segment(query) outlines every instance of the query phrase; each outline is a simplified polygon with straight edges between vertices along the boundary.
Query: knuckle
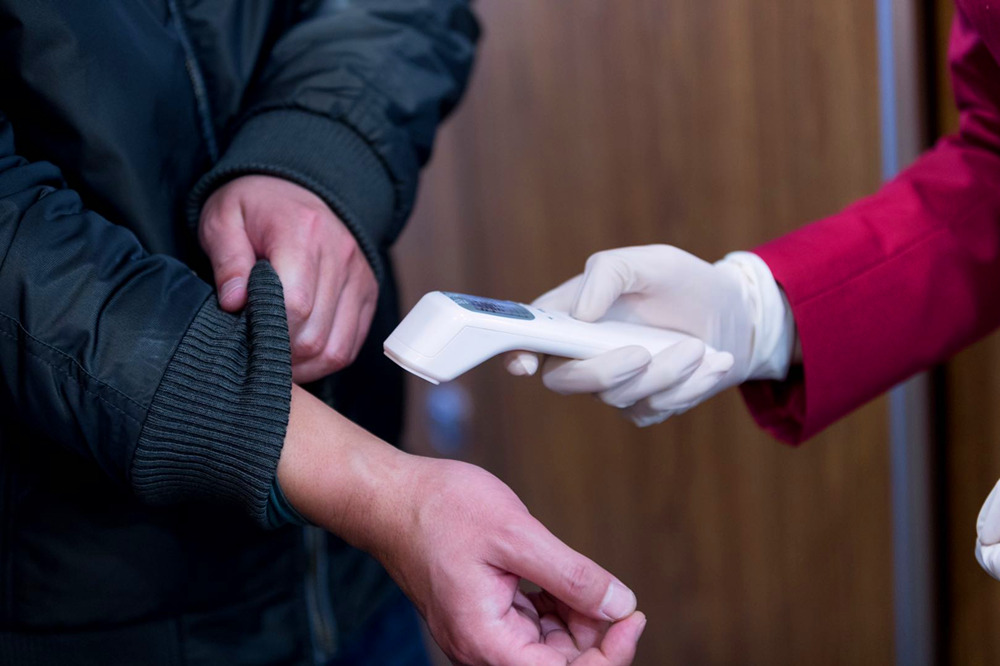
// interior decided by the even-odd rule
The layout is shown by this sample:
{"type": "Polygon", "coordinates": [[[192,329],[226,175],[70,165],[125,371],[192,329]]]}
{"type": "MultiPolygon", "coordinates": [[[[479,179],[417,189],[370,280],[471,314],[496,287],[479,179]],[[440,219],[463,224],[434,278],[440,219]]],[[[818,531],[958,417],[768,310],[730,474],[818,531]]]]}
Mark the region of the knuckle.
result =
{"type": "Polygon", "coordinates": [[[322,352],[325,341],[320,337],[316,335],[310,335],[303,337],[296,341],[296,356],[303,359],[313,358],[322,352]]]}
{"type": "Polygon", "coordinates": [[[354,360],[350,350],[344,345],[334,345],[324,350],[322,357],[324,364],[329,367],[338,369],[346,367],[354,360]]]}
{"type": "Polygon", "coordinates": [[[312,312],[313,304],[312,300],[304,290],[292,288],[285,291],[285,299],[287,315],[291,320],[300,321],[307,319],[312,312]]]}
{"type": "Polygon", "coordinates": [[[577,562],[565,569],[562,573],[563,580],[566,591],[575,598],[579,598],[585,596],[590,593],[596,582],[596,578],[591,567],[587,563],[577,562]]]}
{"type": "Polygon", "coordinates": [[[310,232],[314,232],[319,229],[323,221],[321,212],[311,205],[299,203],[295,205],[291,213],[295,219],[298,226],[303,229],[310,232]]]}
{"type": "Polygon", "coordinates": [[[609,253],[611,252],[606,250],[595,253],[589,257],[586,263],[586,268],[589,270],[601,270],[605,269],[610,261],[612,261],[612,257],[609,253]]]}
{"type": "Polygon", "coordinates": [[[349,265],[360,258],[360,252],[356,242],[353,237],[348,234],[346,237],[337,240],[335,246],[335,253],[338,260],[344,265],[349,265]]]}
{"type": "Polygon", "coordinates": [[[501,543],[514,552],[520,551],[524,546],[524,527],[523,520],[512,516],[498,519],[496,526],[497,532],[501,543]]]}

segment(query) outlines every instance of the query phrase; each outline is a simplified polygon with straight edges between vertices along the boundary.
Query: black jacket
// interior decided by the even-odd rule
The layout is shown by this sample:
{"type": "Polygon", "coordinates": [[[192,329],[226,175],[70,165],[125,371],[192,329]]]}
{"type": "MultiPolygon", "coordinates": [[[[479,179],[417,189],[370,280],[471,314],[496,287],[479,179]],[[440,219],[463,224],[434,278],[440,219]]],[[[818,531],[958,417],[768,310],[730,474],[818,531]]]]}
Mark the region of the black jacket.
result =
{"type": "Polygon", "coordinates": [[[330,0],[323,2],[232,0],[0,0],[0,663],[299,663],[308,653],[305,580],[310,572],[328,577],[343,632],[372,610],[386,578],[360,554],[334,542],[329,550],[307,549],[302,528],[262,529],[287,417],[290,383],[287,331],[278,281],[265,265],[254,270],[249,308],[239,318],[220,312],[209,284],[211,276],[193,231],[202,202],[223,182],[246,173],[272,174],[300,183],[320,195],[350,227],[381,281],[381,302],[368,342],[354,366],[311,388],[339,410],[390,441],[398,435],[402,394],[400,375],[382,358],[380,346],[396,320],[396,304],[387,251],[411,210],[419,167],[426,161],[438,123],[458,100],[469,71],[477,29],[466,0],[330,0]]]}

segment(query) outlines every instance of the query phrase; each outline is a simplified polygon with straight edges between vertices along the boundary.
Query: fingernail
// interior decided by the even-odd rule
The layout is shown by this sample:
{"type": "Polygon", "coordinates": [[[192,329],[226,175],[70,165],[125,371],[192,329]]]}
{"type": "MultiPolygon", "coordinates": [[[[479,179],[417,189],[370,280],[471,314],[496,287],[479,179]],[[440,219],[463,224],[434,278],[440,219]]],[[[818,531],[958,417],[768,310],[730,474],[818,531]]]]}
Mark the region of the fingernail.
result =
{"type": "Polygon", "coordinates": [[[639,629],[638,628],[637,639],[641,637],[646,627],[648,619],[645,615],[643,615],[639,629]]]}
{"type": "Polygon", "coordinates": [[[616,621],[629,615],[636,609],[637,601],[634,593],[618,581],[613,581],[609,586],[599,611],[609,620],[616,621]]]}
{"type": "Polygon", "coordinates": [[[220,302],[228,300],[231,295],[243,287],[243,280],[240,278],[235,278],[225,282],[220,290],[220,296],[219,298],[220,302]]]}

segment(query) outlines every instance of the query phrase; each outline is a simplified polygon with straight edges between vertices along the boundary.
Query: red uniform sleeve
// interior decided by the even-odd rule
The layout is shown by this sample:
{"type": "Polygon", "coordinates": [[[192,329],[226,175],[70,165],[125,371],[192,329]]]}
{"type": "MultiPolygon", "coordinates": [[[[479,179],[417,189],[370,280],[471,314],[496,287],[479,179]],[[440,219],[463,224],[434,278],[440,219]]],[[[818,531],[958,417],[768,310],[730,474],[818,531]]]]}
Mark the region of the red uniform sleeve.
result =
{"type": "Polygon", "coordinates": [[[789,298],[801,343],[803,363],[785,382],[752,382],[743,386],[743,395],[758,424],[789,444],[801,442],[900,381],[947,358],[1000,325],[1000,67],[968,20],[959,13],[952,30],[949,58],[960,117],[960,132],[944,139],[874,195],[829,218],[815,222],[754,250],[762,257],[789,298]]]}

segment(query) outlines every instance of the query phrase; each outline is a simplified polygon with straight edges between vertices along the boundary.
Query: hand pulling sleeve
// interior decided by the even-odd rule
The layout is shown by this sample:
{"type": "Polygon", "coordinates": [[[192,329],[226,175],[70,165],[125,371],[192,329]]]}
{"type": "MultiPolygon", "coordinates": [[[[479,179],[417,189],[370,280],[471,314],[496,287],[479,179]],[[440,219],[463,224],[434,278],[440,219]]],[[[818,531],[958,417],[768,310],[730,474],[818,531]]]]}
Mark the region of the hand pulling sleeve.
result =
{"type": "Polygon", "coordinates": [[[291,393],[290,354],[280,283],[268,265],[257,265],[252,276],[250,305],[241,317],[221,312],[210,288],[181,263],[167,256],[147,254],[133,234],[86,209],[52,164],[26,161],[15,153],[12,124],[0,112],[0,400],[22,426],[59,443],[93,461],[113,479],[130,485],[140,498],[157,505],[209,499],[238,504],[262,523],[287,421],[291,393]]]}
{"type": "Polygon", "coordinates": [[[943,360],[1000,326],[1000,67],[960,11],[953,29],[949,56],[960,115],[960,132],[943,140],[876,194],[827,219],[818,221],[755,250],[766,262],[788,298],[796,324],[803,357],[803,365],[786,382],[754,382],[743,385],[743,394],[759,424],[779,438],[794,444],[807,439],[847,413],[915,373],[943,360]]]}
{"type": "Polygon", "coordinates": [[[457,102],[464,89],[471,67],[479,29],[466,0],[330,0],[308,3],[297,23],[277,40],[259,76],[250,89],[244,111],[218,163],[196,184],[189,202],[189,218],[195,223],[205,200],[219,185],[250,172],[278,176],[295,182],[317,193],[352,231],[380,279],[385,275],[378,256],[396,239],[413,206],[420,167],[427,161],[438,125],[457,102]]]}

